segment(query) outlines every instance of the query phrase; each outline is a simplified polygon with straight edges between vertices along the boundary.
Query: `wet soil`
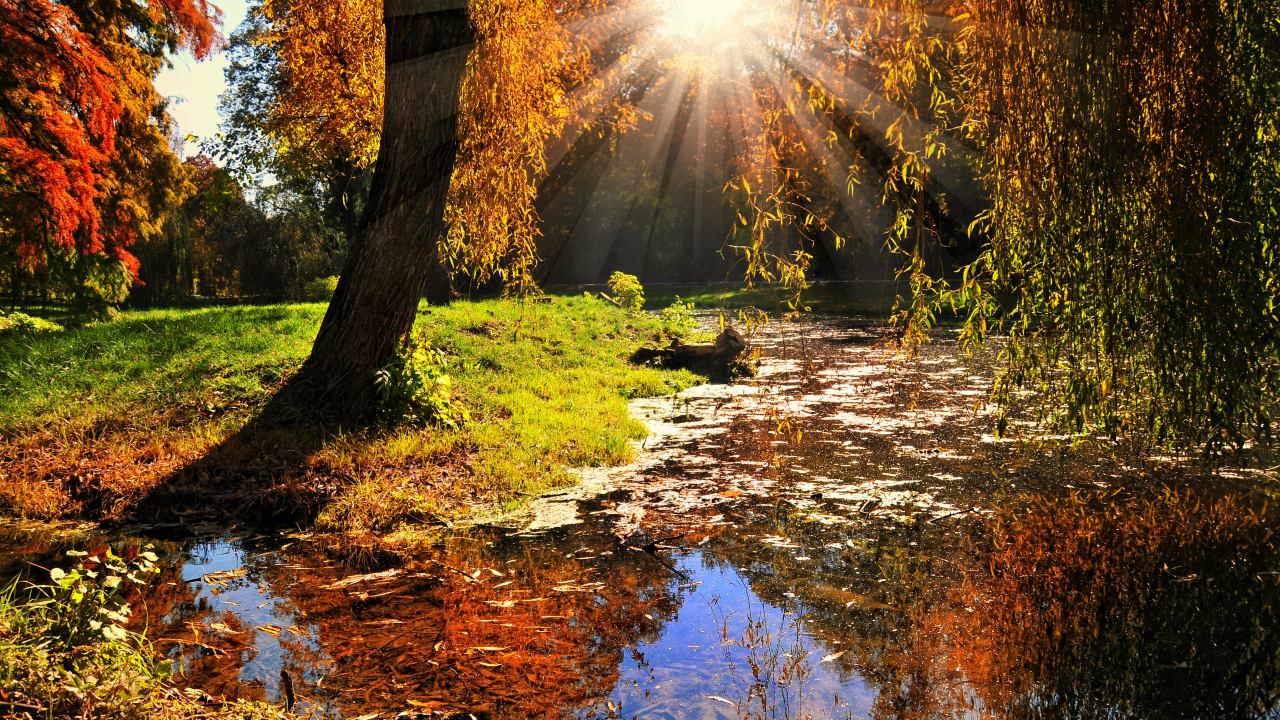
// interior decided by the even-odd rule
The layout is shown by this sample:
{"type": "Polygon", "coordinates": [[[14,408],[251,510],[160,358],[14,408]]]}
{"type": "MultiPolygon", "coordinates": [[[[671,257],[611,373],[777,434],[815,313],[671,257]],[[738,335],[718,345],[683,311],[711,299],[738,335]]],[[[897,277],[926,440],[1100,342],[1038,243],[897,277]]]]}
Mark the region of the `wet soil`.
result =
{"type": "MultiPolygon", "coordinates": [[[[303,710],[350,719],[453,711],[498,718],[559,717],[603,718],[1280,717],[1280,553],[1274,544],[1276,483],[1260,471],[1209,472],[1184,459],[1140,457],[1100,441],[1036,443],[992,437],[993,417],[983,405],[995,354],[966,358],[943,330],[918,357],[904,361],[881,347],[881,328],[858,320],[820,319],[754,334],[763,355],[760,376],[632,404],[652,430],[632,466],[583,470],[582,486],[540,499],[521,512],[445,534],[430,551],[404,562],[378,554],[334,553],[306,533],[230,535],[214,526],[181,529],[195,537],[163,544],[165,571],[136,613],[160,652],[178,661],[186,683],[215,695],[275,700],[280,669],[292,673],[303,710]]],[[[136,536],[50,538],[10,525],[0,575],[58,563],[62,549],[143,542],[136,536]]]]}

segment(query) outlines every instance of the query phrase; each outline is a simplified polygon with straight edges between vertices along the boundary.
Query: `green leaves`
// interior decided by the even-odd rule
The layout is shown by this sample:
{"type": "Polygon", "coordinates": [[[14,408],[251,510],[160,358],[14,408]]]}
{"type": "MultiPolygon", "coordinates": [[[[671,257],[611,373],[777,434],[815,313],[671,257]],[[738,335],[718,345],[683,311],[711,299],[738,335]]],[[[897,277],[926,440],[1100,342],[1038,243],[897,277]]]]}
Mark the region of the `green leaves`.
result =
{"type": "MultiPolygon", "coordinates": [[[[920,342],[944,303],[968,314],[960,342],[970,349],[997,332],[1010,338],[993,394],[1004,412],[1029,404],[1046,428],[1210,449],[1269,441],[1280,377],[1280,323],[1276,311],[1280,264],[1272,245],[1280,230],[1272,198],[1280,197],[1280,149],[1261,128],[1274,128],[1280,113],[1280,68],[1264,49],[1273,38],[1280,2],[1155,1],[1120,12],[1102,12],[1090,3],[1025,0],[1018,3],[978,2],[963,41],[950,49],[949,82],[961,116],[948,123],[964,129],[981,153],[980,170],[991,206],[967,227],[987,244],[956,280],[929,271],[910,242],[920,228],[909,207],[900,210],[894,242],[904,257],[914,293],[900,315],[908,342],[920,342]]],[[[909,42],[894,50],[907,65],[932,68],[941,56],[909,57],[909,42]]],[[[902,86],[903,96],[939,88],[926,72],[902,86]]],[[[930,142],[953,142],[938,134],[930,142]]]]}
{"type": "Polygon", "coordinates": [[[617,301],[630,312],[635,313],[642,311],[645,302],[643,293],[643,289],[636,276],[630,275],[620,272],[614,272],[608,281],[610,289],[617,301]]]}
{"type": "Polygon", "coordinates": [[[384,366],[375,371],[373,378],[379,414],[386,421],[413,424],[437,424],[456,429],[470,420],[469,411],[451,395],[451,377],[444,372],[447,366],[444,353],[425,343],[420,334],[413,334],[384,366]]]}

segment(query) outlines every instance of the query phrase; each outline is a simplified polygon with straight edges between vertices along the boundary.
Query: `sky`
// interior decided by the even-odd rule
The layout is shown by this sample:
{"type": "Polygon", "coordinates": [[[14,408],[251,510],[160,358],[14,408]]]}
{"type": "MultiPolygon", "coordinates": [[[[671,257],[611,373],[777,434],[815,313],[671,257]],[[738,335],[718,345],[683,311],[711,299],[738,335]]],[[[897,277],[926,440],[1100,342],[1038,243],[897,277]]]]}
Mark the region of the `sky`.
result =
{"type": "MultiPolygon", "coordinates": [[[[177,122],[181,133],[193,135],[202,139],[211,137],[216,133],[219,120],[217,111],[218,97],[226,89],[224,70],[229,63],[225,52],[221,52],[204,61],[198,63],[186,52],[170,58],[175,67],[161,71],[155,84],[159,93],[172,99],[169,111],[177,122]]],[[[229,37],[243,20],[247,10],[247,0],[215,0],[216,5],[224,12],[223,34],[229,37]]],[[[185,155],[198,154],[198,143],[186,142],[185,155]]]]}

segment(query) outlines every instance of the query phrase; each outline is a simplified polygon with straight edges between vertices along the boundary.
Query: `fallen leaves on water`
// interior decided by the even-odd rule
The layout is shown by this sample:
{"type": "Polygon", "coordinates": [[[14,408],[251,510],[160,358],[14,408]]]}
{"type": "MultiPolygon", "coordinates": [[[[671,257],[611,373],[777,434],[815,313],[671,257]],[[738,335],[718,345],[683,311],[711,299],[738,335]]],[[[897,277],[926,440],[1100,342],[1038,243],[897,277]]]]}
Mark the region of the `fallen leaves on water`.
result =
{"type": "Polygon", "coordinates": [[[256,627],[262,631],[273,636],[278,636],[282,632],[283,628],[273,624],[269,624],[267,625],[260,625],[256,627]]]}
{"type": "Polygon", "coordinates": [[[363,582],[389,579],[395,576],[401,572],[398,568],[385,571],[362,575],[350,576],[328,585],[322,586],[322,588],[327,590],[338,589],[363,582]]]}
{"type": "Polygon", "coordinates": [[[726,698],[716,695],[703,695],[704,698],[717,701],[731,705],[737,705],[734,702],[726,698]]]}
{"type": "Polygon", "coordinates": [[[241,568],[235,570],[219,571],[202,575],[202,581],[208,584],[218,584],[242,578],[246,573],[245,569],[241,568]]]}
{"type": "Polygon", "coordinates": [[[240,632],[223,623],[210,623],[209,628],[217,632],[228,634],[241,634],[240,632]]]}
{"type": "Polygon", "coordinates": [[[507,650],[510,648],[495,646],[476,646],[468,649],[469,651],[492,652],[498,652],[507,650]]]}
{"type": "Polygon", "coordinates": [[[604,582],[596,582],[592,583],[585,583],[581,584],[569,583],[560,584],[552,588],[553,591],[560,592],[589,592],[594,591],[604,586],[604,582]]]}
{"type": "Polygon", "coordinates": [[[823,657],[820,662],[824,663],[829,662],[836,660],[845,655],[847,651],[841,651],[834,653],[830,654],[823,657]]]}
{"type": "Polygon", "coordinates": [[[486,604],[492,606],[496,607],[509,608],[514,606],[517,604],[517,600],[506,600],[504,601],[485,601],[486,604]]]}
{"type": "Polygon", "coordinates": [[[611,712],[617,712],[617,705],[612,701],[607,701],[607,706],[611,712]]]}

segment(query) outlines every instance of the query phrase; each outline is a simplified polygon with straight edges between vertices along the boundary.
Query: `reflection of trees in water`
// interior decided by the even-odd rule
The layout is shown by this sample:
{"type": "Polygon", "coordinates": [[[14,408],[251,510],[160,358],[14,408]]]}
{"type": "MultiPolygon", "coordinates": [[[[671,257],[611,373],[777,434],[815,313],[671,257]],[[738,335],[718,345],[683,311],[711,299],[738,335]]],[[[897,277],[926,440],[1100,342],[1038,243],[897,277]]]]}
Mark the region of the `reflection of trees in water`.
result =
{"type": "MultiPolygon", "coordinates": [[[[1169,492],[1143,501],[1075,497],[1041,502],[1031,513],[1007,514],[980,536],[995,543],[991,553],[953,553],[939,564],[925,535],[917,551],[865,542],[852,552],[841,552],[848,591],[830,584],[841,572],[834,557],[809,568],[787,561],[785,553],[756,564],[771,571],[750,573],[753,588],[762,597],[781,604],[783,591],[794,591],[806,610],[803,621],[814,635],[841,639],[852,652],[839,661],[879,689],[873,714],[877,718],[950,717],[967,713],[1000,718],[1180,717],[1263,717],[1280,702],[1280,630],[1275,513],[1263,514],[1246,494],[1211,498],[1169,492]],[[857,578],[868,565],[878,568],[887,581],[872,584],[857,578]]],[[[734,565],[750,561],[746,551],[732,551],[734,565]]]]}
{"type": "MultiPolygon", "coordinates": [[[[615,682],[627,647],[659,637],[662,621],[674,613],[679,602],[669,570],[620,551],[600,536],[586,537],[580,542],[533,545],[474,533],[449,545],[432,561],[389,576],[342,586],[334,584],[350,574],[339,567],[324,567],[309,549],[289,550],[275,556],[268,564],[252,562],[244,580],[263,583],[276,598],[276,611],[296,618],[303,633],[301,639],[282,634],[283,666],[299,679],[298,695],[353,715],[404,708],[411,703],[436,708],[496,713],[504,717],[552,717],[604,703],[615,682]],[[566,545],[580,550],[566,558],[566,545]],[[579,557],[595,558],[592,565],[578,561],[579,557]]],[[[225,655],[214,661],[209,653],[194,653],[209,663],[188,661],[189,683],[228,696],[246,695],[234,680],[242,664],[225,655]]],[[[196,603],[188,602],[164,631],[180,638],[186,622],[213,622],[196,603]]],[[[210,645],[239,636],[201,637],[210,645]]]]}
{"type": "Polygon", "coordinates": [[[1266,714],[1280,699],[1280,586],[1277,576],[1276,518],[1241,495],[1212,498],[1167,492],[1151,499],[1111,502],[1099,497],[1044,503],[1023,518],[1008,518],[994,530],[993,577],[978,586],[973,615],[954,615],[957,635],[968,638],[956,656],[989,707],[1011,717],[1093,717],[1119,711],[1135,717],[1254,717],[1266,714]]]}

